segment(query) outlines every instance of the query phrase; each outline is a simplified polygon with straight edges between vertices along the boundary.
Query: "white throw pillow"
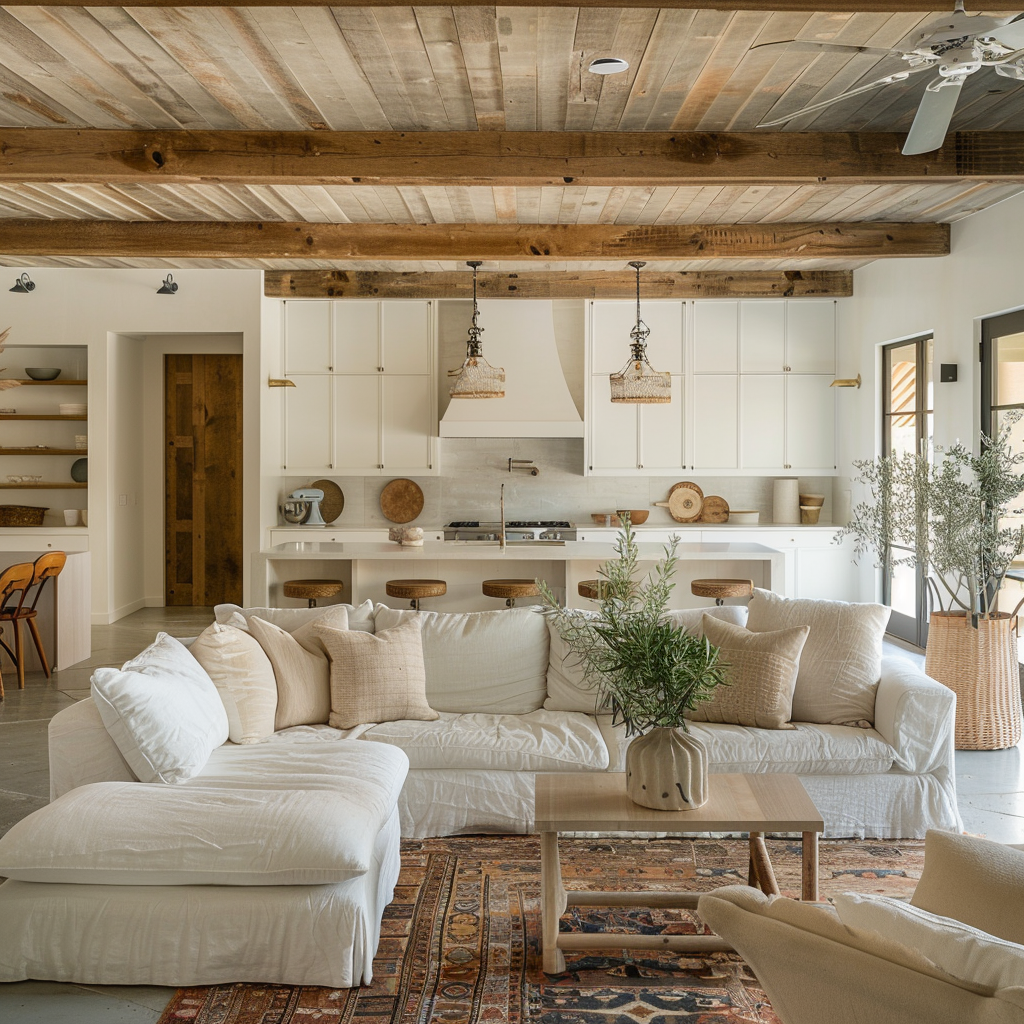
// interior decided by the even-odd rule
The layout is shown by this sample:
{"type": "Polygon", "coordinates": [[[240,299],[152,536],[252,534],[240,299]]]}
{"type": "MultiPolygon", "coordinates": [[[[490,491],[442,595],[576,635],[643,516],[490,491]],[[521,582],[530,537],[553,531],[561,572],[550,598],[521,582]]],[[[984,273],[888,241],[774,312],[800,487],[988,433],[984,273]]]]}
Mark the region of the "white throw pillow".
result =
{"type": "Polygon", "coordinates": [[[877,932],[916,950],[944,972],[962,981],[995,989],[1024,987],[1024,946],[997,938],[954,919],[935,915],[900,900],[869,894],[846,893],[835,896],[836,909],[843,924],[877,932]]]}
{"type": "Polygon", "coordinates": [[[123,782],[103,782],[80,786],[18,822],[0,840],[0,874],[22,881],[116,885],[268,885],[337,883],[366,873],[385,810],[373,792],[224,789],[203,786],[165,787],[123,782]]]}
{"type": "Polygon", "coordinates": [[[793,703],[792,721],[853,726],[869,728],[873,726],[875,695],[881,672],[882,642],[891,609],[878,604],[820,600],[788,599],[769,591],[756,588],[749,605],[747,627],[753,632],[766,632],[806,625],[810,631],[801,656],[793,703]]]}
{"type": "Polygon", "coordinates": [[[326,605],[315,609],[302,608],[241,607],[233,604],[222,604],[214,606],[215,620],[219,623],[233,625],[239,628],[248,629],[248,621],[254,616],[278,626],[288,632],[293,632],[324,615],[327,611],[344,608],[348,616],[348,627],[335,626],[374,633],[373,603],[368,600],[357,606],[346,604],[326,605]]]}
{"type": "Polygon", "coordinates": [[[426,678],[426,699],[433,710],[459,713],[525,714],[542,707],[546,692],[546,675],[549,657],[548,633],[543,616],[530,608],[462,613],[420,612],[397,610],[378,605],[375,612],[377,631],[394,627],[415,617],[420,619],[426,678]]]}
{"type": "Polygon", "coordinates": [[[214,749],[227,741],[229,733],[227,714],[216,687],[200,664],[179,641],[160,632],[153,644],[119,669],[101,668],[94,672],[91,682],[92,696],[106,729],[136,776],[142,782],[182,783],[197,774],[205,765],[214,749]]]}
{"type": "MultiPolygon", "coordinates": [[[[550,640],[546,682],[547,696],[542,706],[549,711],[572,711],[593,714],[610,713],[610,709],[598,707],[598,690],[588,684],[579,661],[562,638],[556,621],[552,615],[545,614],[550,640]]],[[[719,607],[674,610],[665,616],[669,621],[695,636],[702,636],[703,614],[742,626],[746,619],[746,609],[742,606],[723,606],[719,607]]],[[[574,610],[573,614],[591,616],[597,613],[590,610],[574,610]]]]}
{"type": "Polygon", "coordinates": [[[248,744],[260,742],[273,734],[278,697],[277,684],[272,664],[257,640],[249,633],[235,627],[213,623],[188,647],[189,651],[209,675],[219,693],[228,717],[230,741],[235,743],[248,744]]]}

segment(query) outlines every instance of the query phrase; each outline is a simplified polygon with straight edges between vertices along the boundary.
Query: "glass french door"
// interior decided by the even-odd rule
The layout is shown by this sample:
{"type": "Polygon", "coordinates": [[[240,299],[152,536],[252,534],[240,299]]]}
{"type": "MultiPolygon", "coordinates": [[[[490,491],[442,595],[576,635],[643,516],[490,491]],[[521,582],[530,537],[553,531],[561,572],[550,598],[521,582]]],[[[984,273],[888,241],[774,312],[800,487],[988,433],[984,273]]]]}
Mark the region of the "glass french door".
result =
{"type": "MultiPolygon", "coordinates": [[[[882,449],[885,454],[905,454],[928,451],[933,428],[932,336],[924,336],[916,339],[883,346],[883,400],[882,449]]],[[[883,602],[892,608],[888,632],[918,646],[924,647],[927,639],[928,604],[925,575],[921,568],[913,565],[893,565],[894,561],[913,555],[913,549],[892,544],[887,554],[883,583],[883,602]]]]}

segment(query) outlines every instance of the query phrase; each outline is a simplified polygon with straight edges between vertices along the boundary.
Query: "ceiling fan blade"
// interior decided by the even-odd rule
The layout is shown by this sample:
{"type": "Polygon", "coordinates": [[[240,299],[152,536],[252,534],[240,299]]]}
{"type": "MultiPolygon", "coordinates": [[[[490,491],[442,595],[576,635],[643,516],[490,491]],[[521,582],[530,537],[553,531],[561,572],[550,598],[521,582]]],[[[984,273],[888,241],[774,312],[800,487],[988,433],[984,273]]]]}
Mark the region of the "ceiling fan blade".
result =
{"type": "Polygon", "coordinates": [[[1014,50],[1024,49],[1024,16],[1018,18],[988,33],[992,37],[998,42],[1014,50]]]}
{"type": "Polygon", "coordinates": [[[949,127],[966,75],[955,78],[940,78],[929,84],[924,93],[902,151],[903,155],[916,155],[931,152],[941,147],[949,127]]]}
{"type": "Polygon", "coordinates": [[[783,45],[866,54],[882,57],[887,56],[902,56],[903,51],[885,48],[835,42],[800,39],[788,39],[757,43],[750,47],[750,51],[763,47],[783,45]]]}
{"type": "Polygon", "coordinates": [[[926,47],[966,37],[969,38],[981,35],[992,34],[1009,19],[1005,17],[993,17],[978,15],[967,15],[962,0],[957,0],[954,12],[939,18],[923,28],[916,36],[915,47],[926,47]]]}
{"type": "Polygon", "coordinates": [[[849,98],[883,86],[907,79],[911,75],[934,68],[934,61],[915,67],[905,67],[899,71],[885,77],[847,91],[835,97],[806,106],[784,116],[767,121],[758,122],[757,127],[773,127],[787,122],[808,113],[812,113],[849,98]]]}

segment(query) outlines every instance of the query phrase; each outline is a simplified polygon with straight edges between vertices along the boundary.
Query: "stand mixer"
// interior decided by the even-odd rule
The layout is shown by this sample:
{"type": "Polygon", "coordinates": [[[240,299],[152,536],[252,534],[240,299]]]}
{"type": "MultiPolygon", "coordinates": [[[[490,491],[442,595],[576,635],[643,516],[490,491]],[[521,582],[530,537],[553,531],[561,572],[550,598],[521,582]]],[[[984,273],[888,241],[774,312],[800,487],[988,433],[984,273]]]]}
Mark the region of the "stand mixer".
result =
{"type": "Polygon", "coordinates": [[[320,504],[324,499],[324,491],[316,488],[301,488],[292,492],[281,506],[281,511],[285,521],[291,524],[312,527],[323,527],[327,526],[320,512],[320,504]]]}

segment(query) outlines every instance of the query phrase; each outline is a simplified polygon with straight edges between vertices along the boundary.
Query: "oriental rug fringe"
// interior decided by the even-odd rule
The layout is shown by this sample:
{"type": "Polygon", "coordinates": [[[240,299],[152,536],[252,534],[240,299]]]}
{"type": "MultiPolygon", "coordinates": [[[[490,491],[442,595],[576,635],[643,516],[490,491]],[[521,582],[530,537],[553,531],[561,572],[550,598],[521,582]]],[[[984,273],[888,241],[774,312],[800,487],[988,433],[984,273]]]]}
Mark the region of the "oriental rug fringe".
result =
{"type": "MultiPolygon", "coordinates": [[[[473,836],[403,842],[401,875],[394,899],[385,912],[372,984],[358,989],[242,984],[177,990],[159,1024],[443,1024],[696,1024],[780,1024],[751,970],[737,955],[613,950],[614,955],[566,952],[567,972],[553,977],[542,973],[539,944],[540,908],[539,840],[538,836],[473,836]]],[[[591,838],[560,840],[566,888],[701,891],[723,885],[746,883],[747,844],[739,840],[591,838]]],[[[820,843],[820,885],[822,898],[850,890],[910,898],[924,861],[924,841],[829,841],[820,843]]],[[[693,911],[677,910],[570,908],[561,924],[562,930],[591,931],[607,928],[638,934],[702,933],[707,930],[693,911]]],[[[800,894],[800,843],[788,840],[767,841],[781,891],[794,897],[800,894]]]]}

